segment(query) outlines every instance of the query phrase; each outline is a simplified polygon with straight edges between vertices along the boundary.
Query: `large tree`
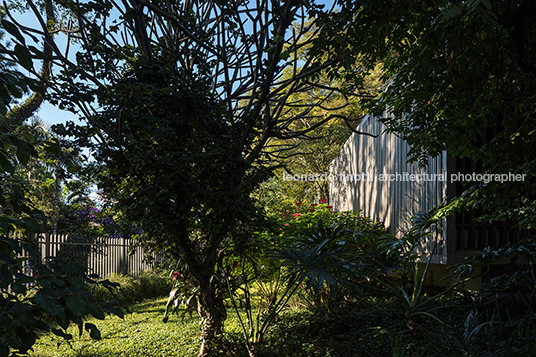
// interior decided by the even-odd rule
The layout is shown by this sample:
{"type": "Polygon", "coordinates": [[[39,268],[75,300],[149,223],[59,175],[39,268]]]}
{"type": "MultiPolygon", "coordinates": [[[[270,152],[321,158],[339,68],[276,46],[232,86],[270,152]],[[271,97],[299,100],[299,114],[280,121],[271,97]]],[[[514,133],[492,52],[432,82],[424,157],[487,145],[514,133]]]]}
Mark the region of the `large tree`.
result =
{"type": "MultiPolygon", "coordinates": [[[[59,71],[44,79],[26,60],[25,66],[35,76],[46,82],[52,102],[80,114],[87,124],[79,128],[69,125],[66,132],[77,135],[80,144],[91,146],[108,171],[103,175],[104,191],[133,217],[140,220],[151,238],[144,243],[155,249],[164,249],[175,258],[182,260],[199,288],[199,311],[204,320],[203,342],[198,355],[203,356],[215,353],[226,314],[223,304],[225,265],[229,247],[241,250],[255,212],[250,197],[251,190],[278,165],[269,143],[272,138],[283,140],[304,136],[336,117],[335,113],[326,115],[315,110],[341,89],[322,84],[323,95],[319,98],[300,98],[299,94],[319,86],[318,73],[344,58],[347,53],[319,57],[308,45],[318,40],[324,25],[309,20],[321,13],[333,13],[310,1],[148,1],[144,0],[87,2],[57,1],[56,10],[66,14],[65,21],[52,24],[42,16],[39,7],[29,0],[28,5],[41,25],[37,30],[16,23],[19,30],[10,29],[21,47],[12,55],[15,61],[36,57],[32,48],[15,36],[20,32],[44,41],[53,51],[46,59],[59,71]],[[315,117],[312,125],[302,128],[293,123],[315,117]],[[60,48],[60,33],[65,34],[67,47],[60,48]],[[306,49],[304,57],[290,56],[306,49]]],[[[346,48],[348,53],[358,50],[346,48]]]]}

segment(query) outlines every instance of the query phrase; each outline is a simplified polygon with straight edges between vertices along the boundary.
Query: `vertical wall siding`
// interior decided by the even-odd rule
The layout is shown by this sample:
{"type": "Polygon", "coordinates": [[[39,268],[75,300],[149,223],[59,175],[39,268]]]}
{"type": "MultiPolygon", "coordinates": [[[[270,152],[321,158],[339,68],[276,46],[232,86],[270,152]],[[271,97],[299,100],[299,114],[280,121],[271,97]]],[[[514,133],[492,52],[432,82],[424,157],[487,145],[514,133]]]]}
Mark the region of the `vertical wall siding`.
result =
{"type": "MultiPolygon", "coordinates": [[[[424,169],[420,169],[417,164],[406,164],[410,148],[405,141],[393,134],[385,133],[385,126],[374,117],[367,116],[358,127],[358,131],[372,134],[378,137],[373,137],[354,133],[343,146],[338,156],[332,163],[330,171],[332,175],[330,186],[330,203],[338,211],[356,210],[360,209],[368,216],[375,220],[383,222],[391,234],[399,237],[412,226],[410,220],[416,213],[426,211],[439,204],[446,196],[447,181],[380,180],[380,174],[417,174],[440,174],[447,175],[447,154],[443,153],[437,157],[429,160],[428,166],[424,169]],[[362,173],[372,180],[349,181],[362,173]]],[[[423,257],[429,256],[435,247],[436,251],[432,262],[446,264],[446,220],[442,220],[432,228],[431,234],[421,247],[423,257]]]]}

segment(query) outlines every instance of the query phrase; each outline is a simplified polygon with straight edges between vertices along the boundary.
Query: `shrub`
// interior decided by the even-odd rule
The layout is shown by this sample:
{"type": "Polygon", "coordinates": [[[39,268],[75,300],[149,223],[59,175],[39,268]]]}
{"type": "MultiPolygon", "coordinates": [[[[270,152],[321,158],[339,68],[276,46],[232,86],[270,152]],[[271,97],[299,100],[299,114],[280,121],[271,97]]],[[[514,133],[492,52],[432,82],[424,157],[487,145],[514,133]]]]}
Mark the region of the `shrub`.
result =
{"type": "Polygon", "coordinates": [[[502,322],[499,316],[480,316],[477,311],[473,309],[462,323],[451,322],[443,325],[437,329],[430,330],[430,334],[426,337],[429,343],[423,350],[426,354],[440,357],[471,356],[526,356],[533,355],[536,347],[535,334],[536,326],[533,316],[511,317],[502,322]]]}
{"type": "Polygon", "coordinates": [[[225,262],[224,268],[227,272],[227,286],[231,303],[238,314],[238,306],[244,306],[246,311],[246,319],[239,318],[245,341],[250,356],[257,355],[267,332],[286,308],[297,292],[302,289],[312,296],[321,296],[312,304],[313,299],[308,300],[309,306],[318,305],[328,309],[340,306],[346,297],[353,294],[356,284],[352,281],[353,275],[349,267],[368,252],[378,247],[378,240],[384,232],[383,225],[375,223],[362,215],[360,211],[338,213],[332,211],[331,207],[325,204],[312,204],[306,210],[298,201],[297,212],[282,218],[273,217],[274,226],[255,236],[253,248],[244,254],[225,262]]]}
{"type": "Polygon", "coordinates": [[[91,291],[97,301],[102,302],[114,300],[126,305],[132,304],[147,299],[158,298],[167,295],[171,289],[171,285],[168,280],[164,272],[157,270],[151,270],[142,272],[135,276],[118,274],[111,274],[108,278],[111,282],[119,284],[119,287],[109,289],[102,286],[92,286],[91,291]]]}
{"type": "Polygon", "coordinates": [[[380,245],[384,238],[386,231],[381,222],[376,222],[365,216],[361,210],[342,212],[334,212],[331,207],[325,203],[315,204],[305,204],[301,202],[296,202],[295,212],[286,213],[284,218],[278,221],[279,229],[272,237],[283,250],[290,254],[285,254],[291,261],[293,256],[299,265],[303,265],[303,255],[307,256],[319,247],[317,258],[324,257],[324,263],[333,265],[329,271],[334,279],[327,279],[323,285],[321,280],[316,280],[315,289],[311,289],[312,281],[305,285],[306,289],[300,289],[299,294],[301,303],[311,309],[324,309],[331,310],[341,306],[344,302],[355,298],[356,276],[350,267],[359,265],[368,264],[369,260],[375,261],[384,259],[380,245]]]}
{"type": "Polygon", "coordinates": [[[281,356],[324,356],[341,357],[351,356],[355,357],[366,356],[391,356],[391,341],[395,336],[402,335],[404,344],[412,344],[415,340],[411,335],[403,333],[406,329],[404,315],[395,303],[376,300],[368,303],[351,304],[343,308],[336,314],[326,314],[322,312],[313,312],[305,311],[288,313],[282,316],[279,322],[271,331],[259,355],[264,357],[281,356]]]}

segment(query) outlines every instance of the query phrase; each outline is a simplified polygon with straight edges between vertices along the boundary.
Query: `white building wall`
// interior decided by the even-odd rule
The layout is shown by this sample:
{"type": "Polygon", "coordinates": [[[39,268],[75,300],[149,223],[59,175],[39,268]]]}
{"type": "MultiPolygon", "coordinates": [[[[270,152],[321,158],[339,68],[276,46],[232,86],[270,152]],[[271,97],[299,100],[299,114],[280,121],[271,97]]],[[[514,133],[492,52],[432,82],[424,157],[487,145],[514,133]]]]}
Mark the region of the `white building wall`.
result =
{"type": "MultiPolygon", "coordinates": [[[[374,117],[366,116],[356,131],[372,134],[376,137],[354,133],[343,146],[338,157],[331,164],[330,204],[338,211],[344,211],[361,209],[365,215],[384,223],[389,233],[401,238],[404,231],[411,227],[410,218],[419,212],[426,211],[439,204],[447,195],[447,182],[439,180],[437,175],[444,175],[443,179],[447,179],[447,156],[446,152],[430,160],[426,169],[420,169],[417,164],[406,163],[410,145],[394,134],[385,132],[386,127],[374,117]],[[412,175],[427,174],[429,179],[435,174],[436,179],[432,181],[412,181],[408,178],[412,175]],[[395,180],[380,180],[386,175],[394,175],[395,180]]],[[[423,245],[421,252],[425,255],[430,254],[436,242],[438,250],[431,262],[446,264],[446,219],[433,226],[432,234],[423,245]]]]}

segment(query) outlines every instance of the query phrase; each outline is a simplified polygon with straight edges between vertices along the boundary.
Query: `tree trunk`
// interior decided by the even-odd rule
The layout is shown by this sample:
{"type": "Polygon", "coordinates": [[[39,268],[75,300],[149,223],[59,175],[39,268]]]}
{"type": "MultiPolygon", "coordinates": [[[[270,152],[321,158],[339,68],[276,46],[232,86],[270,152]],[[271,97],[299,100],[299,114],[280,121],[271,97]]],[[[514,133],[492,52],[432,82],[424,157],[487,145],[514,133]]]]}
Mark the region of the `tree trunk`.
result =
{"type": "Polygon", "coordinates": [[[258,347],[259,347],[257,343],[252,343],[250,347],[248,349],[248,353],[249,357],[257,357],[258,353],[258,347]]]}
{"type": "Polygon", "coordinates": [[[222,343],[222,337],[223,325],[227,315],[222,293],[209,288],[210,289],[204,289],[199,293],[198,302],[198,312],[203,320],[202,335],[201,333],[202,343],[197,357],[207,357],[216,355],[217,352],[223,348],[222,343]]]}

